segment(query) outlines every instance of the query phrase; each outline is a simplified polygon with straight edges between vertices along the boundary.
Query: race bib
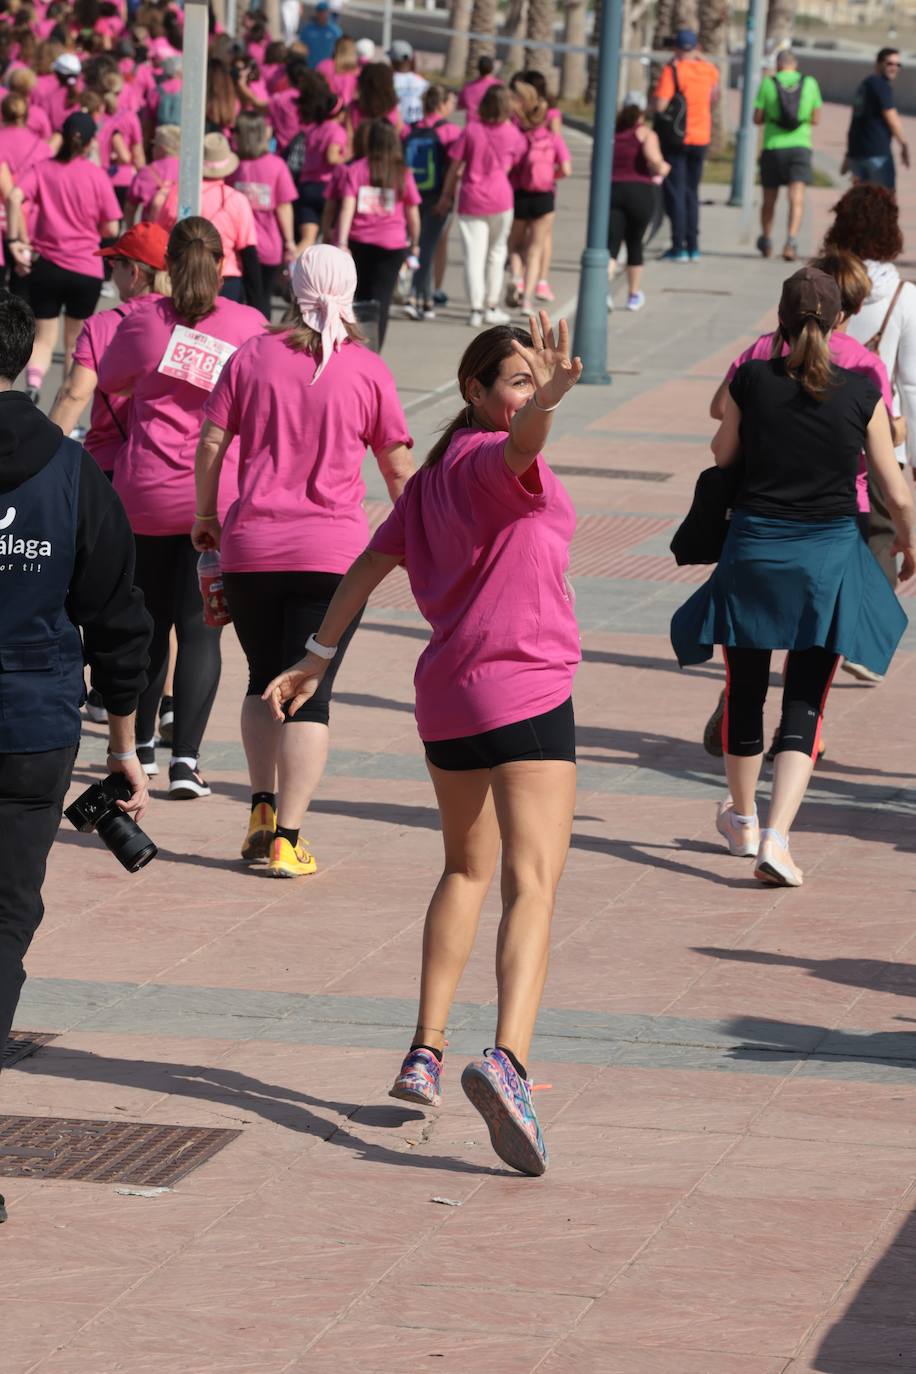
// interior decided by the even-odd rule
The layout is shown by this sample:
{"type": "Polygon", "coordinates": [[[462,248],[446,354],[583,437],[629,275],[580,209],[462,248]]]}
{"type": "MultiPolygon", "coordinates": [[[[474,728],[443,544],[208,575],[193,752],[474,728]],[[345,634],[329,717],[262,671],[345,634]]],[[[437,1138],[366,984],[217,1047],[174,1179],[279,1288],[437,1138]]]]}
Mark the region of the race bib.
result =
{"type": "Polygon", "coordinates": [[[239,191],[245,195],[254,209],[269,211],[272,207],[271,186],[265,183],[240,181],[235,183],[235,189],[239,191]]]}
{"type": "Polygon", "coordinates": [[[375,215],[390,214],[394,212],[396,205],[396,197],[393,188],[385,188],[368,185],[364,185],[359,188],[357,196],[357,212],[362,215],[375,215]]]}
{"type": "Polygon", "coordinates": [[[160,373],[208,391],[213,389],[226,362],[236,350],[236,346],[185,326],[179,325],[174,327],[167,347],[158,368],[160,373]]]}

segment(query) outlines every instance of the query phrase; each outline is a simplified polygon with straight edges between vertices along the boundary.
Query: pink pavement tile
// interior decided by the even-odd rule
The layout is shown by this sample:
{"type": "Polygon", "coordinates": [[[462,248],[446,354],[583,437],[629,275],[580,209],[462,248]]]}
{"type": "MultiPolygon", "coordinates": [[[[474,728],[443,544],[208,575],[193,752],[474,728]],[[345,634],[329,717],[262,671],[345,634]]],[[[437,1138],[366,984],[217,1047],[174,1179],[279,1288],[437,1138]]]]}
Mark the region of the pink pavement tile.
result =
{"type": "Polygon", "coordinates": [[[912,1088],[905,1084],[859,1083],[846,1080],[830,1081],[802,1075],[783,1085],[778,1094],[755,1119],[750,1130],[756,1136],[872,1145],[910,1149],[916,1147],[916,1125],[909,1110],[912,1088]]]}
{"type": "Polygon", "coordinates": [[[908,1149],[843,1142],[776,1139],[754,1135],[743,1138],[721,1163],[704,1178],[697,1195],[742,1201],[746,1199],[794,1199],[819,1202],[833,1200],[842,1203],[876,1202],[886,1206],[898,1205],[916,1181],[916,1148],[908,1149]]]}
{"type": "Polygon", "coordinates": [[[674,1351],[609,1344],[572,1337],[562,1341],[538,1370],[538,1374],[783,1374],[786,1362],[782,1357],[757,1359],[711,1352],[702,1352],[680,1349],[674,1351]]]}
{"type": "MultiPolygon", "coordinates": [[[[334,1326],[311,1347],[306,1355],[289,1370],[289,1374],[374,1374],[402,1374],[407,1369],[413,1374],[498,1374],[533,1374],[552,1347],[550,1340],[482,1333],[472,1328],[456,1332],[436,1329],[437,1312],[434,1306],[429,1312],[421,1308],[415,1313],[417,1324],[394,1326],[385,1323],[364,1321],[352,1316],[334,1326]]],[[[405,1311],[409,1312],[412,1305],[412,1294],[405,1294],[405,1311]]]]}
{"type": "Polygon", "coordinates": [[[589,425],[591,432],[622,429],[647,430],[678,436],[689,434],[705,438],[713,433],[708,411],[712,388],[707,377],[695,377],[688,375],[662,382],[651,390],[651,403],[645,394],[617,406],[605,416],[589,425]]]}
{"type": "Polygon", "coordinates": [[[780,1087],[781,1078],[771,1075],[749,1075],[690,1069],[642,1069],[610,1066],[601,1077],[601,1095],[587,1094],[576,1103],[575,1120],[605,1126],[653,1128],[665,1131],[706,1132],[732,1137],[747,1130],[768,1105],[780,1087]]]}
{"type": "MultiPolygon", "coordinates": [[[[482,1336],[515,1337],[540,1340],[566,1334],[591,1306],[589,1299],[563,1292],[561,1284],[554,1292],[528,1291],[520,1287],[489,1283],[486,1271],[482,1270],[477,1288],[467,1288],[430,1282],[416,1271],[401,1266],[393,1275],[377,1285],[354,1305],[351,1318],[361,1323],[388,1325],[395,1329],[414,1326],[417,1311],[424,1313],[424,1320],[437,1331],[482,1336]],[[405,1305],[405,1278],[409,1272],[411,1279],[409,1289],[411,1301],[405,1305]]],[[[524,1275],[516,1273],[516,1278],[523,1282],[524,1275]]]]}

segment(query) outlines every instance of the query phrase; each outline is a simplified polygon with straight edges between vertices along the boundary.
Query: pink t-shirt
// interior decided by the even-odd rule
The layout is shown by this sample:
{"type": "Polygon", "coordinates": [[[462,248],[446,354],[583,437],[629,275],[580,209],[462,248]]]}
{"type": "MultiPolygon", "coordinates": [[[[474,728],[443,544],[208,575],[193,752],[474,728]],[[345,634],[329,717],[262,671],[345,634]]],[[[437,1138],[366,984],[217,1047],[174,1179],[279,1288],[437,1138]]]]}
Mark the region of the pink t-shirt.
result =
{"type": "Polygon", "coordinates": [[[479,106],[486,92],[491,86],[501,84],[498,78],[492,74],[487,76],[480,77],[467,83],[462,89],[458,98],[458,108],[466,111],[468,123],[477,121],[479,106]]]}
{"type": "Polygon", "coordinates": [[[162,94],[181,94],[183,87],[183,77],[175,76],[158,83],[154,82],[145,92],[144,101],[151,120],[155,123],[162,94]]]}
{"type": "Polygon", "coordinates": [[[510,181],[515,189],[537,192],[551,192],[555,190],[558,170],[563,163],[571,161],[570,151],[562,136],[551,132],[546,124],[532,130],[521,130],[526,142],[526,155],[514,168],[510,175],[510,181]]]}
{"type": "MultiPolygon", "coordinates": [[[[238,254],[247,247],[257,247],[258,239],[252,208],[247,197],[221,180],[207,179],[202,182],[200,216],[209,219],[220,235],[224,252],[223,273],[225,277],[240,277],[242,273],[238,254]]],[[[158,215],[157,222],[170,231],[177,219],[177,186],[171,189],[158,215]]]]}
{"type": "Polygon", "coordinates": [[[104,276],[102,260],[97,254],[104,225],[121,219],[121,211],[109,177],[99,166],[81,156],[65,163],[54,160],[45,161],[23,173],[18,183],[26,199],[34,202],[36,213],[32,242],[39,254],[61,268],[100,279],[104,276]]]}
{"type": "Polygon", "coordinates": [[[419,205],[421,200],[412,172],[405,169],[402,197],[398,198],[396,190],[376,187],[371,184],[368,157],[349,163],[343,195],[355,197],[356,204],[350,235],[352,240],[388,249],[401,249],[408,245],[405,206],[419,205]]]}
{"type": "Polygon", "coordinates": [[[326,80],[332,92],[340,98],[345,106],[350,104],[355,99],[359,69],[350,71],[336,72],[334,58],[328,58],[318,63],[316,69],[326,80]]]}
{"type": "Polygon", "coordinates": [[[133,182],[136,170],[133,163],[115,163],[112,144],[115,133],[119,133],[123,139],[129,153],[133,154],[134,149],[143,146],[143,135],[139,119],[135,113],[122,110],[111,116],[105,116],[97,122],[97,134],[100,166],[108,170],[112,186],[130,186],[133,182]]]}
{"type": "Polygon", "coordinates": [[[29,169],[37,163],[51,159],[51,150],[44,138],[26,127],[16,126],[3,126],[0,130],[0,164],[5,162],[15,183],[20,169],[29,169]]]}
{"type": "Polygon", "coordinates": [[[580,656],[579,638],[567,576],[569,546],[575,529],[575,512],[566,490],[539,456],[521,480],[505,465],[506,432],[459,431],[438,463],[413,475],[388,518],[371,539],[369,548],[403,560],[418,607],[434,629],[431,641],[419,659],[415,675],[417,723],[422,740],[438,740],[476,734],[547,712],[567,700],[580,656]]]}
{"type": "Polygon", "coordinates": [[[31,103],[27,114],[26,125],[28,130],[47,141],[51,139],[53,132],[50,120],[46,112],[38,105],[31,103]]]}
{"type": "Polygon", "coordinates": [[[234,188],[246,196],[252,208],[256,228],[258,256],[261,263],[267,266],[276,266],[283,262],[283,240],[275,211],[279,205],[295,203],[298,191],[286,164],[278,155],[267,153],[256,159],[241,161],[237,170],[230,179],[234,188]]]}
{"type": "Polygon", "coordinates": [[[368,543],[369,531],[362,503],[365,493],[361,471],[367,445],[377,454],[395,445],[412,443],[390,370],[376,354],[357,344],[345,344],[331,358],[314,386],[315,358],[287,348],[283,335],[261,335],[243,346],[230,360],[204,408],[206,417],[240,438],[239,498],[226,517],[221,538],[221,562],[226,571],[311,571],[344,572],[368,543]]]}
{"type": "MultiPolygon", "coordinates": [[[[886,369],[878,354],[870,351],[860,342],[844,332],[834,330],[829,341],[832,360],[837,366],[867,376],[878,388],[890,416],[894,414],[893,397],[886,369]]],[[[726,375],[726,382],[730,383],[740,365],[748,361],[769,359],[772,355],[773,333],[762,336],[732,363],[726,375]]],[[[863,513],[869,512],[867,460],[864,450],[860,455],[856,484],[857,504],[858,510],[863,513]]],[[[788,345],[783,345],[783,357],[789,352],[788,345]]]]}
{"type": "MultiPolygon", "coordinates": [[[[239,345],[265,329],[264,316],[254,309],[219,296],[211,313],[191,327],[183,323],[169,297],[140,301],[119,327],[99,366],[99,386],[110,395],[128,391],[132,397],[128,439],[117,460],[114,483],[136,534],[163,536],[190,532],[195,509],[194,456],[202,422],[203,407],[225,361],[239,345]]],[[[237,495],[237,450],[226,454],[220,483],[219,510],[222,516],[237,495]]]]}
{"type": "Polygon", "coordinates": [[[301,174],[301,182],[305,182],[328,184],[335,165],[328,161],[328,149],[336,145],[344,154],[348,140],[346,130],[334,118],[323,121],[312,128],[307,140],[305,157],[301,174]]]}
{"type": "MultiPolygon", "coordinates": [[[[364,119],[354,100],[348,107],[348,115],[351,129],[354,133],[364,119]]],[[[396,104],[387,114],[379,117],[386,118],[400,132],[404,126],[399,107],[396,104]]]]}
{"type": "Polygon", "coordinates": [[[278,147],[282,151],[286,149],[296,136],[307,128],[301,117],[298,107],[300,92],[294,88],[288,88],[271,97],[268,105],[269,121],[274,131],[278,147]]]}
{"type": "Polygon", "coordinates": [[[527,149],[527,142],[517,127],[509,120],[497,125],[487,125],[477,122],[468,124],[448,150],[449,157],[464,164],[458,202],[458,214],[471,216],[485,216],[502,213],[514,207],[514,192],[508,176],[513,167],[523,159],[527,149]]]}
{"type": "Polygon", "coordinates": [[[447,150],[455,143],[462,133],[462,129],[458,126],[449,122],[441,114],[435,113],[424,117],[402,130],[402,137],[406,140],[412,130],[419,129],[434,128],[441,145],[447,150]]]}
{"type": "MultiPolygon", "coordinates": [[[[113,471],[118,453],[125,442],[128,431],[131,401],[130,396],[108,396],[97,386],[92,399],[89,430],[84,441],[85,448],[105,472],[113,471]]],[[[86,321],[76,343],[73,354],[73,361],[97,374],[101,360],[123,318],[141,302],[160,298],[153,294],[120,303],[117,307],[99,312],[86,321]]]]}
{"type": "Polygon", "coordinates": [[[131,182],[127,197],[130,202],[141,206],[140,218],[144,218],[154,200],[162,188],[177,184],[179,173],[179,160],[177,156],[169,156],[156,159],[137,171],[131,182]]]}
{"type": "MultiPolygon", "coordinates": [[[[78,98],[74,101],[71,96],[71,88],[58,82],[55,77],[55,85],[40,90],[37,82],[32,94],[32,102],[44,110],[55,132],[59,132],[68,116],[79,111],[80,107],[78,98]]],[[[74,89],[79,92],[83,86],[82,80],[78,79],[74,89]]]]}

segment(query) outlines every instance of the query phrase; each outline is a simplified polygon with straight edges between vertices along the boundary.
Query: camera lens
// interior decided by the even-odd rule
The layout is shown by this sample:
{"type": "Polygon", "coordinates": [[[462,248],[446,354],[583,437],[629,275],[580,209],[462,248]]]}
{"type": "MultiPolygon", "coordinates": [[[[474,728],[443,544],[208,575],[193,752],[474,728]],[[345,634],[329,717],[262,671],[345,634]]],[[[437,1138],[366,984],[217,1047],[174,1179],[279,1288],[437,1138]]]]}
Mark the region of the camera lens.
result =
{"type": "Polygon", "coordinates": [[[152,860],[158,852],[157,847],[129,816],[115,807],[97,823],[97,833],[121,865],[130,872],[137,872],[152,860]]]}

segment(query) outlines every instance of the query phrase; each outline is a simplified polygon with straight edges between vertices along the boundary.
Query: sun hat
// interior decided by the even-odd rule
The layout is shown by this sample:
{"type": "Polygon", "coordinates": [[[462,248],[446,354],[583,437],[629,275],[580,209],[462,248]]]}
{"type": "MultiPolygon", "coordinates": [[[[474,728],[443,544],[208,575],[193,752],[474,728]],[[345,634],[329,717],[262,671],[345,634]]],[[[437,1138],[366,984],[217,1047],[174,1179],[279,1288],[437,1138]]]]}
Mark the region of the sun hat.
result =
{"type": "Polygon", "coordinates": [[[357,280],[356,269],[351,255],[332,245],[318,244],[308,248],[295,260],[290,272],[290,286],[304,324],[321,335],[322,354],[310,385],[317,381],[332,355],[349,337],[345,324],[354,322],[353,301],[357,280]]]}
{"type": "Polygon", "coordinates": [[[72,79],[80,76],[82,69],[80,60],[74,53],[62,53],[52,63],[52,70],[55,74],[72,79]]]}
{"type": "Polygon", "coordinates": [[[232,150],[226,137],[220,133],[210,133],[205,136],[203,146],[203,154],[202,175],[204,179],[221,179],[232,174],[239,167],[239,158],[232,150]]]}
{"type": "Polygon", "coordinates": [[[166,156],[179,156],[180,148],[180,125],[164,124],[157,126],[154,135],[154,144],[166,156]]]}
{"type": "Polygon", "coordinates": [[[698,35],[694,30],[687,28],[682,28],[675,34],[674,47],[680,51],[690,51],[695,49],[698,45],[698,35]]]}
{"type": "Polygon", "coordinates": [[[150,222],[140,221],[127,230],[112,245],[96,250],[97,255],[107,258],[127,258],[144,264],[158,271],[166,270],[166,253],[169,235],[162,225],[150,222]]]}
{"type": "Polygon", "coordinates": [[[795,273],[784,282],[778,310],[779,323],[790,337],[796,336],[807,319],[815,319],[825,333],[834,326],[841,310],[841,295],[839,285],[833,277],[817,268],[806,266],[795,273]]]}

